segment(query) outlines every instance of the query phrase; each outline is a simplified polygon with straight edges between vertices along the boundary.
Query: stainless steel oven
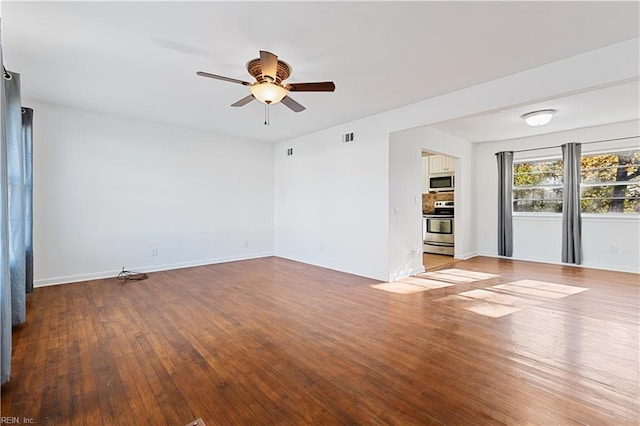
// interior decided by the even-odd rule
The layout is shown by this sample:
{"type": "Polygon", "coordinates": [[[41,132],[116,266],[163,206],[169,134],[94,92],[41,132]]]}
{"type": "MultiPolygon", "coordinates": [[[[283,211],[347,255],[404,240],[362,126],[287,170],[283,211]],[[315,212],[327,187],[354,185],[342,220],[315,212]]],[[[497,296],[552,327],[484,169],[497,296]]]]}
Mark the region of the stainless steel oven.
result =
{"type": "Polygon", "coordinates": [[[435,210],[434,214],[423,215],[423,251],[427,253],[454,255],[454,224],[453,201],[437,201],[435,204],[435,210]]]}

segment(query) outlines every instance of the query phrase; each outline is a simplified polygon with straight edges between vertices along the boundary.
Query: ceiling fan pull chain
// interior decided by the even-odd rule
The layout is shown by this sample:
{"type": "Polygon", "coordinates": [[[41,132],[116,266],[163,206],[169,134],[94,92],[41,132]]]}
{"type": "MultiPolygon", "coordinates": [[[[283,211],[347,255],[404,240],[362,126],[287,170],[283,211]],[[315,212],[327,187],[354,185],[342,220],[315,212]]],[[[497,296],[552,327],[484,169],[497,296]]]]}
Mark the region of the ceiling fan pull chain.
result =
{"type": "Polygon", "coordinates": [[[269,125],[269,104],[265,104],[265,118],[264,125],[269,125]]]}

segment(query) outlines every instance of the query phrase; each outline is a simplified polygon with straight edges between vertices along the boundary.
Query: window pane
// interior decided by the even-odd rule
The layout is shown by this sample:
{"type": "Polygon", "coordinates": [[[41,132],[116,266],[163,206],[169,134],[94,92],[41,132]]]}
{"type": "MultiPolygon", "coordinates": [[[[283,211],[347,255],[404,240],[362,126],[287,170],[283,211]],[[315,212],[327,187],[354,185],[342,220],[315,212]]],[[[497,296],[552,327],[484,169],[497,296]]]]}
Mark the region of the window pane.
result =
{"type": "Polygon", "coordinates": [[[634,183],[623,185],[591,186],[581,188],[581,199],[582,211],[585,213],[636,213],[640,212],[639,208],[640,192],[640,184],[634,183]]]}
{"type": "Polygon", "coordinates": [[[640,151],[628,151],[626,152],[610,153],[598,155],[584,156],[581,160],[581,167],[582,183],[588,183],[640,181],[640,174],[638,173],[640,157],[640,151]]]}
{"type": "Polygon", "coordinates": [[[554,185],[562,185],[562,162],[559,160],[554,160],[552,161],[526,162],[514,164],[514,186],[531,186],[554,185]]]}
{"type": "Polygon", "coordinates": [[[562,165],[562,160],[558,159],[553,160],[535,161],[514,163],[514,173],[513,210],[516,212],[561,212],[562,198],[562,184],[563,180],[562,165]]]}
{"type": "Polygon", "coordinates": [[[534,189],[514,189],[513,194],[515,200],[562,200],[562,188],[536,188],[534,189]]]}
{"type": "Polygon", "coordinates": [[[514,200],[513,205],[513,212],[543,212],[558,213],[562,212],[562,200],[514,200]]]}

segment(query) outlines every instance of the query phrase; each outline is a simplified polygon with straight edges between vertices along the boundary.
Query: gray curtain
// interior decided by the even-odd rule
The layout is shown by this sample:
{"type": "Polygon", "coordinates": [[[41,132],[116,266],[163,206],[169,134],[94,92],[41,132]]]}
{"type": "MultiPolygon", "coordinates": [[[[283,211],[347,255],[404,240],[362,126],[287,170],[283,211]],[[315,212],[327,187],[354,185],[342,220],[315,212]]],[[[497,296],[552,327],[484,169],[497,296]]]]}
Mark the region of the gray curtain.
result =
{"type": "MultiPolygon", "coordinates": [[[[7,148],[4,142],[5,136],[5,86],[3,83],[0,87],[1,92],[0,97],[0,211],[0,254],[0,382],[4,383],[9,380],[11,368],[11,353],[12,349],[11,322],[11,284],[9,262],[9,249],[8,200],[7,150],[7,148]]],[[[0,64],[2,64],[2,49],[0,44],[0,64]]]]}
{"type": "Polygon", "coordinates": [[[24,149],[24,156],[23,160],[24,166],[24,218],[25,222],[24,226],[25,232],[25,292],[30,294],[33,290],[33,153],[32,149],[33,145],[33,108],[22,107],[22,137],[24,149]]]}
{"type": "Polygon", "coordinates": [[[581,143],[568,143],[562,145],[564,179],[562,213],[562,262],[567,263],[582,264],[582,254],[581,231],[582,227],[581,216],[580,191],[581,171],[581,143]]]}
{"type": "Polygon", "coordinates": [[[9,243],[9,256],[11,283],[11,300],[12,324],[20,324],[25,322],[26,312],[25,308],[26,284],[25,215],[25,170],[22,116],[22,112],[20,92],[20,74],[8,71],[8,78],[4,78],[4,90],[3,96],[5,124],[3,139],[7,152],[8,201],[9,243]]]}
{"type": "Polygon", "coordinates": [[[496,153],[498,168],[498,255],[511,257],[513,252],[512,205],[513,169],[513,152],[509,151],[504,151],[496,153]]]}
{"type": "MultiPolygon", "coordinates": [[[[26,322],[26,293],[33,289],[32,222],[32,121],[33,113],[31,109],[21,107],[20,74],[5,70],[3,65],[0,110],[1,123],[0,130],[0,232],[2,236],[0,247],[0,375],[2,384],[9,380],[11,371],[12,326],[26,322]]],[[[0,63],[2,63],[2,52],[0,43],[0,63]]]]}

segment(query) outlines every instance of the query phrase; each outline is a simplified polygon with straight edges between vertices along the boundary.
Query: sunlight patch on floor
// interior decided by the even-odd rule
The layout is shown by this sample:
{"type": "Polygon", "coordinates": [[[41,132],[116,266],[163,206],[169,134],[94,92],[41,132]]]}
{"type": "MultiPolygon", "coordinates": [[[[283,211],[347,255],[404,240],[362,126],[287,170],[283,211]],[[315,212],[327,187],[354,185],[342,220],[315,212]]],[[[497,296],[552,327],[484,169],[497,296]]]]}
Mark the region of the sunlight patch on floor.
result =
{"type": "Polygon", "coordinates": [[[411,294],[420,292],[428,290],[428,288],[412,284],[396,281],[394,282],[385,283],[379,284],[371,285],[372,288],[382,290],[388,292],[400,294],[411,294]]]}
{"type": "Polygon", "coordinates": [[[465,283],[479,281],[497,277],[500,275],[457,269],[447,269],[419,274],[418,276],[457,283],[465,283]]]}
{"type": "Polygon", "coordinates": [[[408,277],[392,282],[373,285],[370,287],[389,292],[401,294],[411,294],[438,288],[453,286],[453,284],[451,283],[415,277],[408,277]]]}
{"type": "Polygon", "coordinates": [[[418,276],[411,276],[413,277],[408,277],[398,280],[399,282],[403,282],[421,286],[429,289],[433,289],[446,287],[453,286],[453,283],[446,282],[425,278],[418,276]]]}
{"type": "MultiPolygon", "coordinates": [[[[540,292],[544,292],[546,296],[540,293],[541,297],[555,298],[559,294],[564,296],[576,294],[588,290],[588,288],[551,283],[533,280],[520,280],[502,285],[505,286],[510,286],[507,288],[509,291],[526,293],[527,291],[536,290],[540,292]]],[[[500,288],[500,286],[495,286],[492,288],[500,288]]]]}
{"type": "Polygon", "coordinates": [[[542,305],[547,301],[556,300],[583,292],[588,290],[588,288],[531,280],[521,280],[493,286],[484,289],[475,289],[437,299],[436,301],[448,303],[455,307],[461,308],[488,317],[497,318],[511,314],[532,306],[542,305]]]}
{"type": "Polygon", "coordinates": [[[403,294],[411,294],[434,289],[448,287],[460,283],[474,282],[491,278],[498,277],[498,275],[459,269],[447,269],[438,271],[422,273],[417,275],[403,278],[392,282],[372,285],[372,288],[394,293],[403,294]]]}
{"type": "Polygon", "coordinates": [[[523,307],[540,304],[541,302],[532,300],[492,291],[490,291],[491,287],[488,289],[476,289],[460,293],[458,295],[473,299],[482,300],[487,302],[519,307],[523,307]]]}

